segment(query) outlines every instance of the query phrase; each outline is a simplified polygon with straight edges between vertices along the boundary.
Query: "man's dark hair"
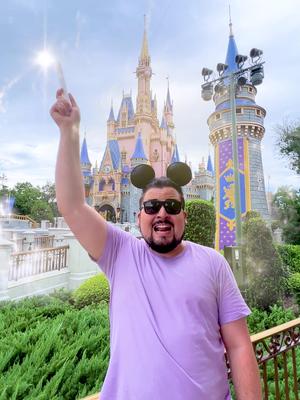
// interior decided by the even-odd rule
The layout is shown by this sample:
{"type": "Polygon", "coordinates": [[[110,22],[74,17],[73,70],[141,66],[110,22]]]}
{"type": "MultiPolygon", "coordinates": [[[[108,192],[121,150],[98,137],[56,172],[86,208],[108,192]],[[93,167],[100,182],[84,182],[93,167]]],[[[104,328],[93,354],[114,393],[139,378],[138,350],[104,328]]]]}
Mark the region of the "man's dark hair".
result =
{"type": "Polygon", "coordinates": [[[170,179],[166,177],[162,176],[163,177],[152,179],[143,189],[142,195],[139,201],[140,208],[142,207],[144,196],[147,191],[153,188],[164,189],[162,188],[169,187],[173,188],[177,191],[180,196],[182,204],[182,209],[184,209],[185,203],[185,202],[182,189],[180,186],[170,179]]]}

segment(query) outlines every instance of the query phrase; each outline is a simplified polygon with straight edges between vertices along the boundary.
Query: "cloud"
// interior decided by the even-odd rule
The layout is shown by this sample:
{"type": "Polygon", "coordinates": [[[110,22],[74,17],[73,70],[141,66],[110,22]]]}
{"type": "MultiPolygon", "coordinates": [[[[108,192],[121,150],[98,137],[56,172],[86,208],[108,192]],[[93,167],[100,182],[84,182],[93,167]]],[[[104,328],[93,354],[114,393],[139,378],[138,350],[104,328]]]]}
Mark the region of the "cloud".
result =
{"type": "Polygon", "coordinates": [[[86,23],[87,22],[87,18],[83,15],[81,14],[79,10],[77,10],[75,19],[76,23],[76,35],[75,44],[75,48],[78,49],[80,45],[81,34],[82,28],[86,23]]]}
{"type": "Polygon", "coordinates": [[[5,113],[6,111],[4,104],[4,99],[7,94],[12,87],[20,80],[20,76],[18,76],[12,79],[0,89],[0,113],[5,113]]]}

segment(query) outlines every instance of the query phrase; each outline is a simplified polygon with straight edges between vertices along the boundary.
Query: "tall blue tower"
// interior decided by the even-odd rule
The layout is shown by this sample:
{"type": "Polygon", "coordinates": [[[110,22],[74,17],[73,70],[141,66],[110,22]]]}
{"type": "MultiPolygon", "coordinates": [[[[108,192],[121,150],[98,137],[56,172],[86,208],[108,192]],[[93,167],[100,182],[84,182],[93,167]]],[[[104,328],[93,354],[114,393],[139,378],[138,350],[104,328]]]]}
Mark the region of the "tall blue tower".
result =
{"type": "MultiPolygon", "coordinates": [[[[238,147],[238,159],[240,182],[241,213],[243,217],[249,209],[258,211],[265,220],[269,218],[265,189],[261,149],[261,141],[265,133],[264,120],[266,113],[265,109],[255,103],[255,98],[258,90],[248,80],[243,86],[237,86],[236,95],[236,112],[238,147]]],[[[217,219],[216,230],[216,248],[221,250],[225,246],[235,245],[235,220],[234,177],[232,143],[232,119],[229,94],[229,82],[225,82],[226,90],[216,92],[213,98],[215,105],[215,111],[208,117],[208,124],[210,132],[209,137],[214,147],[215,157],[216,201],[216,215],[217,219]]],[[[226,58],[225,62],[228,66],[226,73],[238,72],[238,67],[235,60],[238,51],[230,22],[230,32],[226,58]]]]}

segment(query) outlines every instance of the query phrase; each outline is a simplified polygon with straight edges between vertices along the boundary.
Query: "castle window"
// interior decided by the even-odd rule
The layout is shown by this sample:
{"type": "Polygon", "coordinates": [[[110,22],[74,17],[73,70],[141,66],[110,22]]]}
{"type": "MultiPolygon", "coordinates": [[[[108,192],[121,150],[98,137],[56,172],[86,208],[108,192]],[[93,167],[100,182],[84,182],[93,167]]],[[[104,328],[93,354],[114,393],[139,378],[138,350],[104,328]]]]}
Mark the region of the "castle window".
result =
{"type": "Polygon", "coordinates": [[[253,87],[248,87],[248,89],[249,93],[253,93],[253,87]]]}
{"type": "Polygon", "coordinates": [[[114,191],[115,191],[115,182],[111,177],[108,182],[109,185],[111,185],[111,190],[114,191]]]}
{"type": "Polygon", "coordinates": [[[261,116],[262,114],[260,109],[256,109],[256,114],[257,116],[261,116]]]}
{"type": "Polygon", "coordinates": [[[236,114],[242,114],[242,109],[240,108],[236,108],[236,114]]]}
{"type": "Polygon", "coordinates": [[[215,119],[218,120],[221,118],[221,114],[219,113],[218,112],[215,116],[215,119]]]}
{"type": "Polygon", "coordinates": [[[103,191],[104,189],[105,184],[105,180],[103,178],[99,183],[99,191],[103,191]]]}

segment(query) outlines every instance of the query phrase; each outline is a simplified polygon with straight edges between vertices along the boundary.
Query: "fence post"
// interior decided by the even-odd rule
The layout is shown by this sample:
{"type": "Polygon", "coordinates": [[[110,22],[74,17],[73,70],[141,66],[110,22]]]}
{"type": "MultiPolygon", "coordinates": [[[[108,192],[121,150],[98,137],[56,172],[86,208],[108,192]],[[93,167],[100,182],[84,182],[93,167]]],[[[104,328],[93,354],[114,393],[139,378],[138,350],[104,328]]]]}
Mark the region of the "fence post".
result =
{"type": "Polygon", "coordinates": [[[90,277],[100,272],[98,267],[96,263],[91,260],[86,251],[80,244],[76,238],[72,233],[67,233],[64,237],[66,245],[69,245],[67,264],[70,272],[69,279],[69,289],[73,290],[79,286],[83,282],[90,277]]]}
{"type": "Polygon", "coordinates": [[[13,249],[14,244],[6,239],[0,238],[0,301],[7,300],[9,299],[8,290],[9,268],[10,270],[10,255],[13,249]]]}

